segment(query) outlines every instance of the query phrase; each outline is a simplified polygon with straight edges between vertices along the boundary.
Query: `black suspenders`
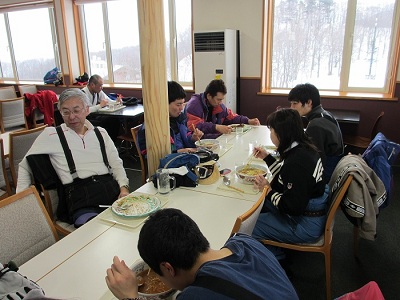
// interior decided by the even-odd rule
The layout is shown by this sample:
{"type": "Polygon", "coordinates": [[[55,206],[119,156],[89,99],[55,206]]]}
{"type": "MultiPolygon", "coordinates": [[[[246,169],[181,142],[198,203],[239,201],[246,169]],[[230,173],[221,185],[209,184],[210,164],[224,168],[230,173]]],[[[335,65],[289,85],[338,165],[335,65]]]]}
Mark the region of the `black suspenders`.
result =
{"type": "MultiPolygon", "coordinates": [[[[65,154],[72,178],[74,179],[78,178],[76,171],[76,167],[73,159],[71,151],[68,145],[63,131],[61,127],[62,126],[57,126],[56,129],[58,135],[65,154]]],[[[104,140],[98,128],[94,126],[94,130],[99,141],[102,154],[104,163],[107,167],[110,174],[112,174],[111,170],[111,166],[109,164],[107,156],[105,149],[105,145],[104,140]]]]}

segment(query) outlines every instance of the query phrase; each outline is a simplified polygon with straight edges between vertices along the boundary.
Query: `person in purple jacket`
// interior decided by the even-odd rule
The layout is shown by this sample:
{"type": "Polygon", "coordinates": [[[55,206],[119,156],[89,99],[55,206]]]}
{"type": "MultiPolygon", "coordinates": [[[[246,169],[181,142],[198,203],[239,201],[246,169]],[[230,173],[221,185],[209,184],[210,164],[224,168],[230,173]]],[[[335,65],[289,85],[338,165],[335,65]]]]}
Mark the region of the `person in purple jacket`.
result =
{"type": "MultiPolygon", "coordinates": [[[[248,235],[242,234],[233,235],[220,249],[211,249],[208,241],[194,221],[180,210],[171,208],[166,208],[158,211],[151,215],[141,229],[137,247],[142,258],[167,286],[182,291],[177,295],[177,300],[194,299],[222,300],[237,299],[250,299],[254,300],[265,299],[294,300],[298,299],[295,289],[282,268],[272,253],[258,241],[248,235]]],[[[138,287],[136,275],[125,263],[115,256],[111,266],[107,271],[106,284],[117,299],[138,299],[138,287]]]]}
{"type": "Polygon", "coordinates": [[[235,114],[222,103],[227,92],[227,91],[224,81],[219,79],[220,80],[212,80],[208,85],[204,93],[196,94],[193,95],[185,107],[185,111],[188,121],[188,127],[191,128],[194,126],[203,132],[204,134],[203,138],[213,139],[222,134],[228,134],[232,132],[231,124],[238,124],[261,125],[257,118],[250,119],[246,116],[235,114]]]}

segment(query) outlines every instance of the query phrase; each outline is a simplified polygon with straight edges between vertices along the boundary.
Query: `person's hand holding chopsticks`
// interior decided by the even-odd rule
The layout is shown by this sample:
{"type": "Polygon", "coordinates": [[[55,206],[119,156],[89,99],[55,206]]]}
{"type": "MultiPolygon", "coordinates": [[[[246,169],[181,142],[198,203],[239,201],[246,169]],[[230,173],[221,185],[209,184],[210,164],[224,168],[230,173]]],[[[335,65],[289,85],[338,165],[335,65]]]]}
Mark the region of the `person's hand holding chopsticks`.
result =
{"type": "Polygon", "coordinates": [[[254,147],[253,154],[254,157],[258,158],[263,159],[269,155],[270,153],[263,148],[264,147],[259,146],[258,147],[254,147]]]}
{"type": "Polygon", "coordinates": [[[192,138],[191,138],[193,142],[198,141],[200,141],[201,137],[205,134],[204,133],[193,125],[192,128],[193,126],[192,138]]]}

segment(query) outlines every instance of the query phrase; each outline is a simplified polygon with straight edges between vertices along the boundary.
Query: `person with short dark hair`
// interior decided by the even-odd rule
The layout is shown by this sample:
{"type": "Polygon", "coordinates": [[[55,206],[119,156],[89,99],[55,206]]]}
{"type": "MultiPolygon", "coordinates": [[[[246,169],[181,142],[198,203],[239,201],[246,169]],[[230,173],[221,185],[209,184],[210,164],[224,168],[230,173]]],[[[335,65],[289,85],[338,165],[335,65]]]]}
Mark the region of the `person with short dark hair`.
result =
{"type": "Polygon", "coordinates": [[[103,79],[100,75],[94,74],[89,79],[88,84],[81,90],[86,94],[88,98],[89,114],[87,118],[92,124],[96,126],[100,126],[106,129],[113,141],[115,142],[119,133],[120,127],[120,122],[118,118],[108,116],[100,115],[93,115],[92,113],[96,112],[110,103],[115,103],[118,101],[111,100],[103,90],[103,79]]]}
{"type": "Polygon", "coordinates": [[[228,134],[232,132],[232,128],[228,125],[235,124],[248,124],[257,126],[261,124],[257,118],[250,119],[246,116],[240,115],[234,113],[222,103],[227,92],[227,91],[224,81],[220,79],[216,79],[211,81],[206,88],[204,93],[194,94],[186,105],[185,110],[188,120],[188,125],[190,128],[194,126],[204,132],[203,138],[209,138],[213,139],[222,134],[228,134]]]}
{"type": "MultiPolygon", "coordinates": [[[[180,152],[196,152],[196,147],[195,142],[203,136],[203,132],[198,129],[192,130],[186,126],[187,122],[186,115],[183,113],[186,93],[181,85],[174,81],[168,81],[168,91],[169,113],[169,118],[171,142],[171,153],[180,152]]],[[[138,133],[138,142],[142,155],[147,155],[147,150],[145,134],[145,124],[143,124],[138,133]]]]}
{"type": "Polygon", "coordinates": [[[89,111],[90,113],[95,112],[104,107],[108,105],[109,101],[113,101],[106,95],[102,89],[103,89],[103,78],[99,75],[95,74],[90,77],[88,82],[87,84],[82,90],[88,97],[89,102],[88,103],[89,107],[89,111]]]}
{"type": "MultiPolygon", "coordinates": [[[[171,208],[167,208],[158,211],[151,215],[142,228],[139,235],[138,248],[141,257],[167,286],[181,291],[177,299],[232,299],[231,293],[223,289],[217,290],[208,283],[202,285],[198,284],[202,278],[212,276],[211,280],[226,282],[230,286],[231,292],[235,293],[234,289],[244,289],[254,299],[298,299],[296,292],[281,266],[269,250],[256,240],[247,235],[237,234],[230,238],[221,249],[211,249],[208,241],[194,221],[180,210],[171,208]]],[[[123,261],[120,261],[118,257],[114,257],[112,266],[107,270],[106,283],[114,295],[119,299],[138,297],[136,276],[123,261]]]]}
{"type": "Polygon", "coordinates": [[[313,85],[309,83],[296,85],[289,93],[288,98],[292,109],[297,110],[302,117],[304,116],[308,121],[306,132],[311,138],[313,142],[321,152],[321,156],[324,167],[324,181],[328,183],[334,169],[338,162],[342,158],[344,151],[344,146],[340,127],[337,121],[333,115],[324,109],[320,103],[320,95],[318,89],[313,85]]]}
{"type": "MultiPolygon", "coordinates": [[[[255,155],[266,162],[273,176],[270,182],[261,175],[256,176],[254,185],[262,190],[265,186],[269,187],[262,210],[259,216],[252,234],[257,240],[267,239],[290,243],[304,243],[316,241],[323,233],[328,208],[329,188],[323,179],[323,165],[318,150],[304,131],[302,121],[298,111],[288,108],[278,110],[269,115],[267,119],[267,125],[270,129],[270,136],[279,154],[278,160],[262,147],[255,147],[255,155]]],[[[280,260],[284,259],[285,255],[280,248],[267,246],[280,260]]]]}

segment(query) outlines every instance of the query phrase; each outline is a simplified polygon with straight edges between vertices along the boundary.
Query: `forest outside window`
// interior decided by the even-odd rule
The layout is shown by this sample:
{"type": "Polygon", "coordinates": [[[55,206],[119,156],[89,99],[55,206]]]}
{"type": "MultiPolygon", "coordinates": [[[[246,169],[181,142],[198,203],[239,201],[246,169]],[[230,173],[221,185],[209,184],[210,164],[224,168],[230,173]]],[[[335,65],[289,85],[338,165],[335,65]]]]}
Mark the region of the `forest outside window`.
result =
{"type": "Polygon", "coordinates": [[[342,92],[389,93],[395,83],[395,73],[399,62],[395,55],[398,41],[399,11],[399,0],[383,0],[379,1],[369,0],[356,1],[338,0],[323,1],[281,0],[265,0],[263,52],[262,93],[274,89],[290,89],[299,83],[311,82],[321,90],[342,92]]]}
{"type": "MultiPolygon", "coordinates": [[[[86,1],[82,0],[75,3],[83,3],[80,7],[81,22],[83,43],[85,50],[85,64],[89,74],[97,74],[103,77],[105,83],[112,84],[136,84],[140,86],[142,82],[141,69],[137,4],[137,0],[93,1],[86,1]]],[[[168,80],[179,81],[182,85],[191,86],[193,81],[192,63],[191,16],[191,1],[183,0],[164,0],[164,9],[167,73],[168,80]]]]}
{"type": "Polygon", "coordinates": [[[0,9],[0,79],[4,81],[22,82],[20,81],[43,82],[43,77],[47,72],[55,67],[60,68],[57,39],[54,20],[54,11],[50,3],[32,7],[32,6],[14,8],[0,9]]]}

